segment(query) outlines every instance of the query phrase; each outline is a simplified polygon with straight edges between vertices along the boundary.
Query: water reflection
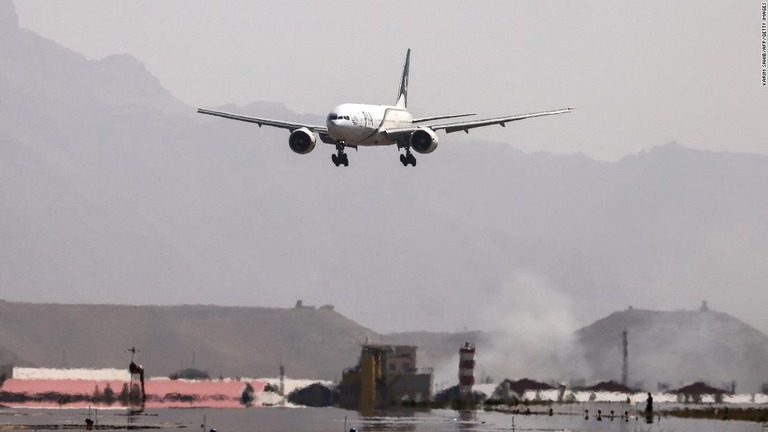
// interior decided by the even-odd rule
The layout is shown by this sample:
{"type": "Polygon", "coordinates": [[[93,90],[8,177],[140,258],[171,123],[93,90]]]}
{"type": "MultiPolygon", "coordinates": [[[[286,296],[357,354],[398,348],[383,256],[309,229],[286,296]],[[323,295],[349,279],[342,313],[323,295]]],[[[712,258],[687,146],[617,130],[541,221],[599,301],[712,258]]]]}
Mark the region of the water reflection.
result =
{"type": "Polygon", "coordinates": [[[368,432],[431,432],[435,431],[478,432],[485,421],[479,420],[475,411],[457,411],[439,410],[435,411],[410,411],[380,412],[375,416],[359,416],[354,421],[358,425],[357,430],[368,432]]]}
{"type": "MultiPolygon", "coordinates": [[[[171,432],[202,432],[215,428],[220,432],[347,432],[354,427],[359,432],[495,432],[522,431],[557,431],[662,432],[666,431],[685,432],[760,432],[762,426],[756,423],[668,418],[655,419],[654,423],[646,425],[644,415],[627,417],[616,415],[612,422],[608,414],[613,406],[591,406],[589,419],[585,419],[581,407],[560,407],[551,417],[546,409],[539,413],[506,414],[494,412],[455,411],[449,410],[377,412],[367,417],[355,412],[332,408],[302,408],[296,409],[276,408],[230,409],[148,409],[142,414],[129,416],[125,410],[99,410],[94,417],[97,421],[96,429],[124,429],[128,427],[139,430],[158,429],[171,432]],[[603,410],[603,421],[596,420],[598,408],[603,410]]],[[[39,431],[85,428],[84,420],[88,414],[87,410],[22,410],[0,409],[0,430],[24,430],[35,429],[39,431]]]]}
{"type": "Polygon", "coordinates": [[[359,417],[357,421],[358,425],[357,430],[363,432],[389,431],[396,432],[407,432],[416,431],[416,426],[417,422],[413,412],[398,412],[387,415],[381,412],[380,415],[367,415],[359,417]]]}

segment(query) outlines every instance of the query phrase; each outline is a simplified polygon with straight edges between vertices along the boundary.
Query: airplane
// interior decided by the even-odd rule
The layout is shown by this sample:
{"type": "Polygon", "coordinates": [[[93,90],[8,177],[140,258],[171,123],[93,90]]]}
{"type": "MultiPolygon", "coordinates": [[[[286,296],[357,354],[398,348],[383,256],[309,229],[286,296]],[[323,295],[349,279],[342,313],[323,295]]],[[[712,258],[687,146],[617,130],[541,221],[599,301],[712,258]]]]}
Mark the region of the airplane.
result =
{"type": "Polygon", "coordinates": [[[325,126],[283,121],[199,108],[198,113],[258,124],[259,127],[268,126],[285,129],[290,132],[288,143],[291,150],[299,154],[307,154],[314,150],[318,136],[323,143],[335,145],[337,152],[330,157],[336,166],[349,166],[349,160],[344,149],[371,146],[397,145],[398,152],[403,148],[406,152],[400,154],[400,160],[403,166],[416,166],[416,159],[410,150],[423,154],[430,154],[437,148],[439,139],[436,132],[441,130],[450,133],[461,131],[468,133],[470,129],[493,125],[505,127],[506,123],[529,118],[560,114],[571,112],[575,108],[568,108],[510,116],[432,124],[427,122],[473,116],[474,113],[457,114],[415,118],[407,109],[407,103],[409,79],[410,49],[408,49],[403,67],[397,99],[395,105],[374,105],[350,103],[344,103],[333,108],[327,117],[325,126]]]}

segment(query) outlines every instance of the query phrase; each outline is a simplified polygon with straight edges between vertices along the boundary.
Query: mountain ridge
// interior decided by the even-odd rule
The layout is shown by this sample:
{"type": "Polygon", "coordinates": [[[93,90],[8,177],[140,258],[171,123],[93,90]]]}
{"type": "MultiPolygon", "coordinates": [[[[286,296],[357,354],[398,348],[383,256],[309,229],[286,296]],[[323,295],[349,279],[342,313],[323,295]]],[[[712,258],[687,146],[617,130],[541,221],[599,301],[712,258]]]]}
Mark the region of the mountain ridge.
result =
{"type": "Polygon", "coordinates": [[[590,365],[593,376],[608,376],[618,381],[621,364],[621,334],[625,329],[628,334],[630,383],[643,383],[646,388],[664,384],[673,387],[699,380],[706,380],[720,384],[733,382],[750,392],[758,392],[768,375],[768,336],[729,314],[710,310],[705,305],[699,310],[654,311],[631,308],[613,313],[576,332],[577,341],[584,349],[586,363],[590,365]]]}
{"type": "Polygon", "coordinates": [[[374,336],[373,332],[330,310],[286,309],[199,305],[157,306],[46,304],[0,302],[0,344],[6,353],[23,360],[24,365],[44,367],[83,367],[88,368],[117,367],[128,362],[125,349],[135,346],[143,351],[139,358],[152,376],[168,376],[186,362],[209,369],[212,375],[246,376],[276,376],[281,363],[295,376],[329,379],[340,376],[339,364],[353,363],[361,342],[374,336]],[[271,326],[270,322],[278,322],[282,325],[271,326]]]}
{"type": "MultiPolygon", "coordinates": [[[[651,309],[672,308],[704,297],[724,310],[734,311],[765,331],[768,324],[757,298],[768,275],[768,195],[768,160],[762,156],[704,152],[666,146],[615,162],[597,162],[583,156],[520,152],[508,144],[479,141],[459,142],[448,134],[434,153],[420,157],[418,169],[404,171],[393,148],[366,149],[350,154],[352,166],[336,171],[329,160],[332,148],[321,145],[304,157],[290,152],[285,131],[200,116],[162,90],[149,72],[127,56],[93,61],[16,25],[0,23],[7,36],[0,39],[5,61],[0,65],[0,236],[0,296],[10,300],[133,304],[184,303],[280,306],[290,297],[335,304],[360,323],[389,332],[413,328],[437,331],[461,328],[515,328],[514,316],[529,323],[545,315],[541,328],[573,328],[595,316],[625,307],[627,303],[651,309]]],[[[281,115],[291,111],[279,104],[257,103],[243,109],[281,115]]]]}
{"type": "Polygon", "coordinates": [[[517,332],[485,332],[479,331],[435,332],[417,331],[383,334],[367,328],[329,308],[280,308],[197,305],[158,306],[43,304],[0,301],[0,365],[13,364],[18,366],[96,368],[128,366],[129,357],[125,350],[133,346],[141,350],[138,359],[150,376],[166,376],[184,367],[195,367],[206,370],[214,377],[276,377],[280,365],[284,365],[289,376],[316,379],[339,380],[343,369],[356,365],[361,343],[417,345],[418,349],[418,367],[434,369],[437,386],[448,387],[455,384],[458,362],[458,350],[467,340],[477,347],[476,378],[491,377],[498,381],[507,378],[533,378],[547,382],[554,380],[566,382],[620,380],[621,362],[621,331],[628,330],[630,385],[655,391],[659,382],[674,388],[682,384],[703,380],[720,385],[736,381],[739,391],[758,392],[768,372],[768,336],[725,313],[710,311],[657,311],[633,309],[615,312],[575,331],[572,346],[541,349],[531,346],[527,336],[517,332]]]}

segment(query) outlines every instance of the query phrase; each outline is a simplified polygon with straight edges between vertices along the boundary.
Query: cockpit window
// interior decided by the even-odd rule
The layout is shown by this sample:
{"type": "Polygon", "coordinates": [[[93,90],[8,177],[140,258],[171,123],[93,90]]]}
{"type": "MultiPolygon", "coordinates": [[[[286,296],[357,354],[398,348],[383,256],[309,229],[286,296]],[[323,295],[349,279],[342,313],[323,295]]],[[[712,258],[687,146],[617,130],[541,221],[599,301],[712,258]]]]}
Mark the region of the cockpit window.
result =
{"type": "Polygon", "coordinates": [[[338,118],[336,114],[332,113],[330,115],[329,113],[328,120],[330,121],[332,120],[336,120],[338,118]]]}

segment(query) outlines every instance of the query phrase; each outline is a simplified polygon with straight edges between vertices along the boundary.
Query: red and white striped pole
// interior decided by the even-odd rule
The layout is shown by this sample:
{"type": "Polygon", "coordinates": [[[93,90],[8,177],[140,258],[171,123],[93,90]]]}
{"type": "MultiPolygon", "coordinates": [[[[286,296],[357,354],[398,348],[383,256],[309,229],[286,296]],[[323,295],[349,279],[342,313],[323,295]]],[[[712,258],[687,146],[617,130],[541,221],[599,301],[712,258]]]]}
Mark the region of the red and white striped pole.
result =
{"type": "Polygon", "coordinates": [[[464,346],[459,349],[459,392],[462,398],[467,401],[471,400],[472,392],[472,387],[474,383],[475,351],[475,347],[470,344],[470,342],[465,342],[464,346]]]}

